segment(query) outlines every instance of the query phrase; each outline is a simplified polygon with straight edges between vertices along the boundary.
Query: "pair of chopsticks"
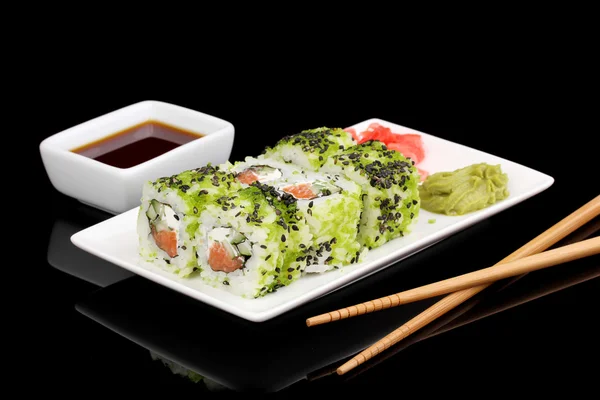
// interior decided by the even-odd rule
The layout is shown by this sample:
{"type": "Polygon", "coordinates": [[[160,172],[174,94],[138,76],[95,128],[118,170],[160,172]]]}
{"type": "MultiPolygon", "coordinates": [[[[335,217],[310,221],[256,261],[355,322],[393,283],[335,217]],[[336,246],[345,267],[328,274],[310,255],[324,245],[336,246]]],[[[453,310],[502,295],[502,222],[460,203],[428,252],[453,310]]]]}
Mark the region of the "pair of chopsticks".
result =
{"type": "Polygon", "coordinates": [[[451,293],[415,317],[346,362],[337,369],[338,375],[342,375],[367,361],[433,321],[477,294],[498,280],[561,264],[600,253],[600,237],[589,239],[550,250],[546,250],[600,214],[600,195],[599,195],[493,266],[445,280],[320,315],[306,319],[306,323],[309,327],[361,315],[444,294],[451,293]]]}

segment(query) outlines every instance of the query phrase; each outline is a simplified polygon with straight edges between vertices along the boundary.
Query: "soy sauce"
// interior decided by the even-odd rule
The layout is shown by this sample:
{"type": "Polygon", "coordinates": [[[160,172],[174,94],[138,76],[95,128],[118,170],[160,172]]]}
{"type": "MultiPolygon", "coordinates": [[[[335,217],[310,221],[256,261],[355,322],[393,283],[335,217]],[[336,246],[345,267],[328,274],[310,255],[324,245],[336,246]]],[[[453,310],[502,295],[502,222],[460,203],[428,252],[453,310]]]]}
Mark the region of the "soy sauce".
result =
{"type": "Polygon", "coordinates": [[[110,135],[106,137],[71,150],[71,151],[118,168],[130,168],[156,157],[180,146],[204,136],[204,134],[181,129],[159,121],[150,120],[110,135]]]}

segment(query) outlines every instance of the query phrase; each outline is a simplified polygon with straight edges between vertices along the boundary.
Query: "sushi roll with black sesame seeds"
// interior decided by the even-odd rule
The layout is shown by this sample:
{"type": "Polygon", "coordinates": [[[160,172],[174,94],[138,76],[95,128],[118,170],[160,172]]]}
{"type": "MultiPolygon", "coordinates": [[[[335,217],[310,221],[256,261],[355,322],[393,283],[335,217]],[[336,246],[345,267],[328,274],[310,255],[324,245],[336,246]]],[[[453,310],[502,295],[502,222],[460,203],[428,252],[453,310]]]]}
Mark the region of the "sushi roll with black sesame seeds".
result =
{"type": "Polygon", "coordinates": [[[412,225],[417,219],[420,208],[418,185],[420,181],[420,177],[414,163],[399,152],[389,149],[380,141],[369,141],[348,149],[330,158],[322,168],[322,172],[341,174],[362,186],[363,211],[359,225],[358,240],[362,245],[368,248],[375,248],[395,238],[401,237],[409,233],[412,225]]]}
{"type": "Polygon", "coordinates": [[[207,165],[201,168],[185,171],[176,175],[160,178],[152,182],[148,182],[143,186],[141,202],[138,214],[137,225],[137,231],[139,239],[139,253],[142,260],[160,267],[181,277],[189,276],[197,267],[193,242],[194,237],[198,224],[198,218],[208,204],[212,204],[214,200],[231,192],[241,188],[233,173],[228,172],[230,165],[224,164],[220,166],[207,165]]]}
{"type": "Polygon", "coordinates": [[[304,273],[321,273],[332,269],[342,267],[360,261],[366,253],[357,240],[358,227],[363,205],[361,197],[362,191],[361,186],[339,174],[323,174],[311,172],[306,172],[300,175],[295,175],[289,178],[256,185],[264,190],[274,191],[283,199],[295,203],[300,217],[305,219],[313,238],[312,244],[307,250],[302,260],[304,264],[304,273]]]}
{"type": "Polygon", "coordinates": [[[335,128],[322,127],[314,129],[305,130],[293,135],[287,136],[278,141],[273,147],[267,147],[263,153],[257,158],[271,158],[288,163],[292,163],[300,167],[314,171],[318,171],[321,166],[325,163],[327,159],[349,147],[356,145],[357,143],[351,134],[340,128],[335,128]]]}
{"type": "Polygon", "coordinates": [[[194,241],[198,266],[201,270],[199,275],[204,282],[213,287],[218,287],[245,298],[254,298],[261,297],[293,282],[301,276],[303,263],[299,259],[312,240],[308,227],[302,218],[297,218],[296,204],[283,201],[255,186],[250,186],[216,199],[212,204],[208,205],[200,217],[194,241]]]}
{"type": "Polygon", "coordinates": [[[291,178],[295,176],[300,175],[304,172],[302,168],[293,164],[266,158],[260,159],[253,157],[247,157],[242,161],[235,162],[229,170],[236,174],[236,178],[245,188],[255,182],[266,183],[291,178]]]}

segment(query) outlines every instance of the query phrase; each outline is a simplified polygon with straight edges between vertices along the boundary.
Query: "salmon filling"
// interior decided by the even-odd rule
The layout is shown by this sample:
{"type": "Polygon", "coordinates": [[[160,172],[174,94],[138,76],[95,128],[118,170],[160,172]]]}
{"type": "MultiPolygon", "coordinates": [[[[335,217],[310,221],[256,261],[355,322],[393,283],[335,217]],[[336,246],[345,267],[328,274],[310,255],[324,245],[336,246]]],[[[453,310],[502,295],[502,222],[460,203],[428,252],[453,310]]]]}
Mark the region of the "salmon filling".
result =
{"type": "Polygon", "coordinates": [[[236,178],[241,183],[249,185],[257,181],[259,181],[259,177],[255,172],[250,169],[248,169],[239,173],[236,178]]]}
{"type": "Polygon", "coordinates": [[[281,178],[282,174],[280,170],[276,168],[271,167],[264,165],[254,165],[242,171],[236,175],[236,179],[241,183],[249,185],[255,182],[265,182],[275,180],[281,178]]]}
{"type": "Polygon", "coordinates": [[[216,242],[211,245],[209,249],[209,253],[208,262],[211,268],[215,271],[222,271],[227,273],[232,272],[241,268],[244,266],[245,260],[244,256],[239,256],[232,258],[225,246],[221,243],[216,242]]]}
{"type": "Polygon", "coordinates": [[[290,194],[299,200],[311,200],[319,197],[328,196],[334,193],[339,193],[342,189],[337,186],[323,181],[316,181],[314,182],[304,182],[286,186],[280,189],[284,192],[290,194]]]}
{"type": "Polygon", "coordinates": [[[153,199],[146,213],[148,219],[152,236],[157,247],[166,252],[170,258],[178,256],[178,238],[179,218],[170,206],[159,202],[153,199]]]}
{"type": "Polygon", "coordinates": [[[252,257],[252,246],[248,239],[243,235],[230,228],[224,227],[217,227],[208,233],[208,244],[207,253],[208,263],[213,271],[222,271],[226,273],[234,272],[239,269],[243,268],[248,258],[252,257]]]}
{"type": "Polygon", "coordinates": [[[157,247],[164,251],[172,258],[178,255],[177,248],[177,233],[174,231],[164,231],[158,232],[152,224],[151,229],[152,235],[157,247]]]}
{"type": "Polygon", "coordinates": [[[314,191],[311,183],[303,183],[301,184],[292,185],[281,188],[283,192],[293,195],[297,199],[313,199],[317,197],[316,193],[314,191]]]}

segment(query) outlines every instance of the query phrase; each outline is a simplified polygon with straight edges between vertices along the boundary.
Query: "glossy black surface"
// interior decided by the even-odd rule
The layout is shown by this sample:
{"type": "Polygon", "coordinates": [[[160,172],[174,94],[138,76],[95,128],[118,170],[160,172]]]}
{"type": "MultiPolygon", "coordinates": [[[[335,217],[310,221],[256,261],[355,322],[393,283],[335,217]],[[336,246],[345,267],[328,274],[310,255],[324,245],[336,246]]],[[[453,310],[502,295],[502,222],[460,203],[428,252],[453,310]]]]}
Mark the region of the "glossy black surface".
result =
{"type": "MultiPolygon", "coordinates": [[[[69,98],[50,104],[37,131],[31,153],[44,204],[35,220],[35,243],[25,246],[31,275],[15,284],[20,290],[13,308],[19,329],[17,344],[24,365],[37,370],[36,381],[48,388],[64,388],[73,385],[154,389],[165,384],[179,386],[205,396],[249,391],[276,392],[283,396],[372,391],[380,398],[391,389],[403,397],[417,393],[460,394],[469,391],[501,392],[540,395],[564,390],[572,395],[596,390],[599,351],[598,336],[600,261],[597,256],[526,275],[519,280],[499,282],[454,311],[344,377],[333,372],[342,362],[431,305],[434,299],[309,329],[304,322],[307,317],[492,265],[600,193],[598,179],[598,152],[575,120],[561,118],[556,105],[537,87],[490,83],[485,91],[476,80],[442,80],[437,86],[408,85],[385,74],[357,85],[336,78],[317,85],[265,83],[227,75],[230,90],[225,94],[215,85],[186,86],[186,90],[129,88],[103,100],[97,93],[115,93],[99,85],[94,93],[68,85],[69,98]],[[71,233],[111,217],[56,192],[48,180],[35,147],[45,137],[76,124],[134,102],[150,98],[175,103],[219,116],[232,122],[237,130],[231,161],[256,154],[283,135],[318,126],[347,126],[375,116],[515,161],[553,176],[556,182],[546,191],[447,239],[379,273],[268,322],[257,324],[241,320],[129,273],[77,249],[68,241],[71,233]],[[152,354],[163,356],[206,378],[197,383],[174,373],[152,354]],[[264,101],[254,97],[262,89],[264,101]]],[[[598,218],[576,233],[575,239],[598,234],[598,218]]],[[[27,198],[26,203],[39,204],[38,198],[27,198]]]]}

